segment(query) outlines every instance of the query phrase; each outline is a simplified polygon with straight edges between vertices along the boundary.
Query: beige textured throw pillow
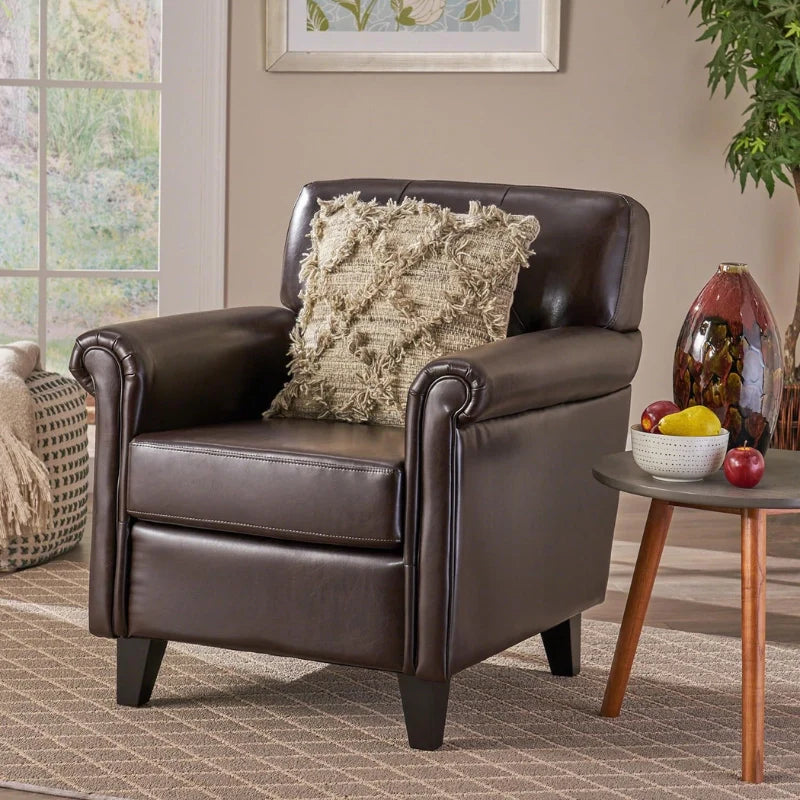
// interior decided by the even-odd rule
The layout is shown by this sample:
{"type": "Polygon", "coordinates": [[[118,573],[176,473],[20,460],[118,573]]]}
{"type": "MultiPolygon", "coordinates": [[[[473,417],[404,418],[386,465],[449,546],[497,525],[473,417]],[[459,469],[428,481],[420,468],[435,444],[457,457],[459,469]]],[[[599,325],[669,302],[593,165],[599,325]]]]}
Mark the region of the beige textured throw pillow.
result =
{"type": "Polygon", "coordinates": [[[408,389],[421,369],[434,358],[505,338],[519,270],[527,265],[532,243],[541,229],[535,216],[513,216],[496,207],[472,202],[466,215],[408,197],[400,203],[363,202],[356,193],[320,202],[309,232],[311,247],[301,266],[303,305],[291,338],[290,380],[276,397],[266,415],[331,419],[403,426],[408,389]]]}

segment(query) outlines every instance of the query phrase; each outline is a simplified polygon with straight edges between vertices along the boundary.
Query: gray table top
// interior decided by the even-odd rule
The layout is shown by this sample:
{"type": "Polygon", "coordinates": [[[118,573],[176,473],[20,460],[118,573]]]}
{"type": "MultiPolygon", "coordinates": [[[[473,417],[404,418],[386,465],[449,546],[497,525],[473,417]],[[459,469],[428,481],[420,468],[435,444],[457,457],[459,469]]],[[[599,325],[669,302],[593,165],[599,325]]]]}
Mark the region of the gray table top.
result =
{"type": "Polygon", "coordinates": [[[766,467],[761,482],[753,489],[740,489],[728,483],[722,470],[703,480],[694,482],[669,482],[654,478],[636,465],[630,451],[605,456],[593,468],[594,477],[604,484],[620,491],[675,503],[730,508],[800,509],[800,452],[780,450],[769,450],[766,456],[766,467]]]}

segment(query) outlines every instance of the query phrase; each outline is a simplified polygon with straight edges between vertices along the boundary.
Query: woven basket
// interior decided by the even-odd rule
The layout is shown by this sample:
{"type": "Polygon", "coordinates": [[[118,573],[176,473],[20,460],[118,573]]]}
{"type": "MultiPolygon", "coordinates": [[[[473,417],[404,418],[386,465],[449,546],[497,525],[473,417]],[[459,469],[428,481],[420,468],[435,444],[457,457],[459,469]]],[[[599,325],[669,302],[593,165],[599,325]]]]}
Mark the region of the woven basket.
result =
{"type": "Polygon", "coordinates": [[[87,432],[86,394],[73,379],[54,373],[36,370],[26,382],[36,404],[37,453],[48,469],[53,500],[53,518],[49,529],[27,537],[12,539],[8,546],[0,546],[0,572],[8,572],[35,565],[52,558],[76,546],[82,538],[87,523],[89,461],[87,432]]]}
{"type": "Polygon", "coordinates": [[[788,383],[784,385],[778,419],[772,440],[771,446],[778,449],[795,450],[800,450],[800,384],[794,383],[788,383]]]}

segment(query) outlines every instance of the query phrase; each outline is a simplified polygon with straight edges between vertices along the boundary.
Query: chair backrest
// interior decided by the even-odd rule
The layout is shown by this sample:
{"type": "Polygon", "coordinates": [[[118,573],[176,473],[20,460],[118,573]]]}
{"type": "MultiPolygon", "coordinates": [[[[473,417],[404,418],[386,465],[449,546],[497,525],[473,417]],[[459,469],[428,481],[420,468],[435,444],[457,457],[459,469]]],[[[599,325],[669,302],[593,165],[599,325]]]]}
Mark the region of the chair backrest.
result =
{"type": "Polygon", "coordinates": [[[509,327],[509,335],[564,326],[596,326],[626,332],[637,328],[641,317],[643,292],[649,249],[649,217],[643,206],[627,196],[613,193],[544,187],[440,181],[413,181],[394,179],[351,179],[313,182],[304,187],[295,206],[285,245],[281,299],[285,306],[297,312],[301,306],[299,276],[300,263],[309,246],[307,236],[311,220],[318,207],[317,201],[360,190],[362,199],[383,202],[411,197],[446,206],[456,212],[467,212],[470,199],[497,206],[513,214],[534,214],[541,222],[541,232],[535,243],[529,269],[520,272],[509,327]]]}

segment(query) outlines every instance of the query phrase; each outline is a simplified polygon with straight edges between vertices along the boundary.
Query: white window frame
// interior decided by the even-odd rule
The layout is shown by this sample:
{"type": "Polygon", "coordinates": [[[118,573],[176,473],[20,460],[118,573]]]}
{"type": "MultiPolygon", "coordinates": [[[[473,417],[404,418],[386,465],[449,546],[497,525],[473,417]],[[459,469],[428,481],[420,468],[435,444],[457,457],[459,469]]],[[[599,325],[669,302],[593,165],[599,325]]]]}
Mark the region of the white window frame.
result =
{"type": "Polygon", "coordinates": [[[224,305],[225,291],[228,21],[228,0],[163,0],[161,82],[58,80],[47,78],[47,0],[39,0],[39,78],[0,78],[0,85],[39,88],[38,166],[39,170],[39,261],[36,269],[0,269],[0,277],[38,278],[38,339],[44,356],[47,324],[47,278],[159,278],[159,315],[205,310],[224,305]],[[50,88],[152,90],[161,92],[159,269],[125,270],[51,270],[47,263],[47,93],[50,88]]]}
{"type": "Polygon", "coordinates": [[[223,307],[225,300],[228,51],[228,0],[163,0],[161,187],[160,256],[160,313],[167,314],[206,310],[223,307]]]}

